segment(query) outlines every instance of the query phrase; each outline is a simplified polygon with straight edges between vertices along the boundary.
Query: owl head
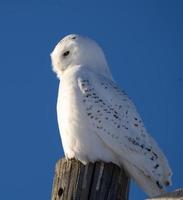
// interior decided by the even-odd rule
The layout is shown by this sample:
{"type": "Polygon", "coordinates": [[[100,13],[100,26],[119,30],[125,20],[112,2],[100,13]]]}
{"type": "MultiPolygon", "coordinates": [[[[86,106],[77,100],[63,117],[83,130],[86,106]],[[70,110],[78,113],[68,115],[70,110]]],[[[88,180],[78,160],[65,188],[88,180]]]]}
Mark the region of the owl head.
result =
{"type": "Polygon", "coordinates": [[[56,46],[51,54],[51,58],[52,62],[53,70],[57,75],[60,79],[66,70],[72,67],[81,66],[85,66],[89,67],[94,71],[110,77],[111,76],[107,63],[105,56],[102,50],[97,43],[90,39],[85,37],[80,36],[75,34],[71,34],[63,38],[56,46]]]}

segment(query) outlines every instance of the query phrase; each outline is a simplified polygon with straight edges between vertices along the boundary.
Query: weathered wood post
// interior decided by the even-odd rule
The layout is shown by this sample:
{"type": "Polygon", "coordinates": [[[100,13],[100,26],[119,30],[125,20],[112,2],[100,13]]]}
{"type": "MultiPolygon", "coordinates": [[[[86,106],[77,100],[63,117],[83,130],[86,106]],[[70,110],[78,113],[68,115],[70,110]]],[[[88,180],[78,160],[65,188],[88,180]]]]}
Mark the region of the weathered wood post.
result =
{"type": "Polygon", "coordinates": [[[178,189],[174,191],[165,193],[165,194],[159,196],[149,199],[146,200],[183,200],[183,188],[179,188],[181,189],[178,189]]]}
{"type": "Polygon", "coordinates": [[[130,180],[123,169],[120,168],[116,165],[112,163],[97,162],[84,165],[80,162],[74,159],[67,160],[65,158],[58,161],[56,165],[55,175],[54,180],[52,194],[52,200],[128,200],[129,188],[130,180]]]}

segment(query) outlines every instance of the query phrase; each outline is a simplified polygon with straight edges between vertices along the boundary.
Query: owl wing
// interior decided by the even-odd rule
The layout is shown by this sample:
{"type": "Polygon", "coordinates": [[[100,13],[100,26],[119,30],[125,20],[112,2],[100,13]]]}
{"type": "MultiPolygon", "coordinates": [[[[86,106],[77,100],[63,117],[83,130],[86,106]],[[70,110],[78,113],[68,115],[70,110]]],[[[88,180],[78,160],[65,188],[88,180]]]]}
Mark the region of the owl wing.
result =
{"type": "Polygon", "coordinates": [[[82,103],[85,108],[88,120],[91,125],[92,129],[104,142],[112,151],[116,153],[124,162],[127,161],[143,172],[146,176],[153,177],[159,188],[161,188],[171,183],[170,177],[171,175],[171,171],[168,165],[168,162],[155,141],[153,139],[147,132],[144,126],[143,122],[134,105],[125,92],[120,89],[113,81],[105,77],[92,72],[86,72],[81,74],[78,78],[78,84],[82,98],[82,103]]]}

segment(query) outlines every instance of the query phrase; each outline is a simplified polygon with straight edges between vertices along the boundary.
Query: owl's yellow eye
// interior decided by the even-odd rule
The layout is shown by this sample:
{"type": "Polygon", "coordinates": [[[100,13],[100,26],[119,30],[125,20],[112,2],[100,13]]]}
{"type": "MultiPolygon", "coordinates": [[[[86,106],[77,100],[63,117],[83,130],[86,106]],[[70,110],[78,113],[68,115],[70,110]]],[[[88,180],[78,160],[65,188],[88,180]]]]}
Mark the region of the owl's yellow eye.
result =
{"type": "Polygon", "coordinates": [[[69,55],[70,51],[67,51],[63,53],[64,58],[65,57],[69,55]]]}

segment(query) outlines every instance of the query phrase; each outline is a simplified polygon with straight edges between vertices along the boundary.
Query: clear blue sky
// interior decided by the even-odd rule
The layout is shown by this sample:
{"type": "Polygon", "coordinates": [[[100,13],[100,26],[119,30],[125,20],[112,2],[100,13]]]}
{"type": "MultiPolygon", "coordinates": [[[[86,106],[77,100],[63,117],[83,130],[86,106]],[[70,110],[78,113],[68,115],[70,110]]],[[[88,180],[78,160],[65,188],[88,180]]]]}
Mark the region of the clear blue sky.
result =
{"type": "MultiPolygon", "coordinates": [[[[28,1],[14,0],[0,0],[0,199],[8,200],[12,199],[21,200],[50,200],[55,163],[63,155],[56,117],[56,105],[58,82],[55,75],[51,72],[50,54],[55,44],[64,36],[71,33],[77,33],[91,37],[99,43],[104,49],[114,77],[120,86],[124,89],[135,102],[149,131],[157,141],[167,156],[173,171],[173,185],[170,190],[183,186],[183,132],[182,128],[183,120],[183,6],[182,0],[169,1],[171,0],[138,1],[134,0],[127,1],[117,0],[112,1],[100,0],[32,0],[28,1]]],[[[130,200],[141,200],[146,196],[135,184],[131,185],[130,200]]]]}

